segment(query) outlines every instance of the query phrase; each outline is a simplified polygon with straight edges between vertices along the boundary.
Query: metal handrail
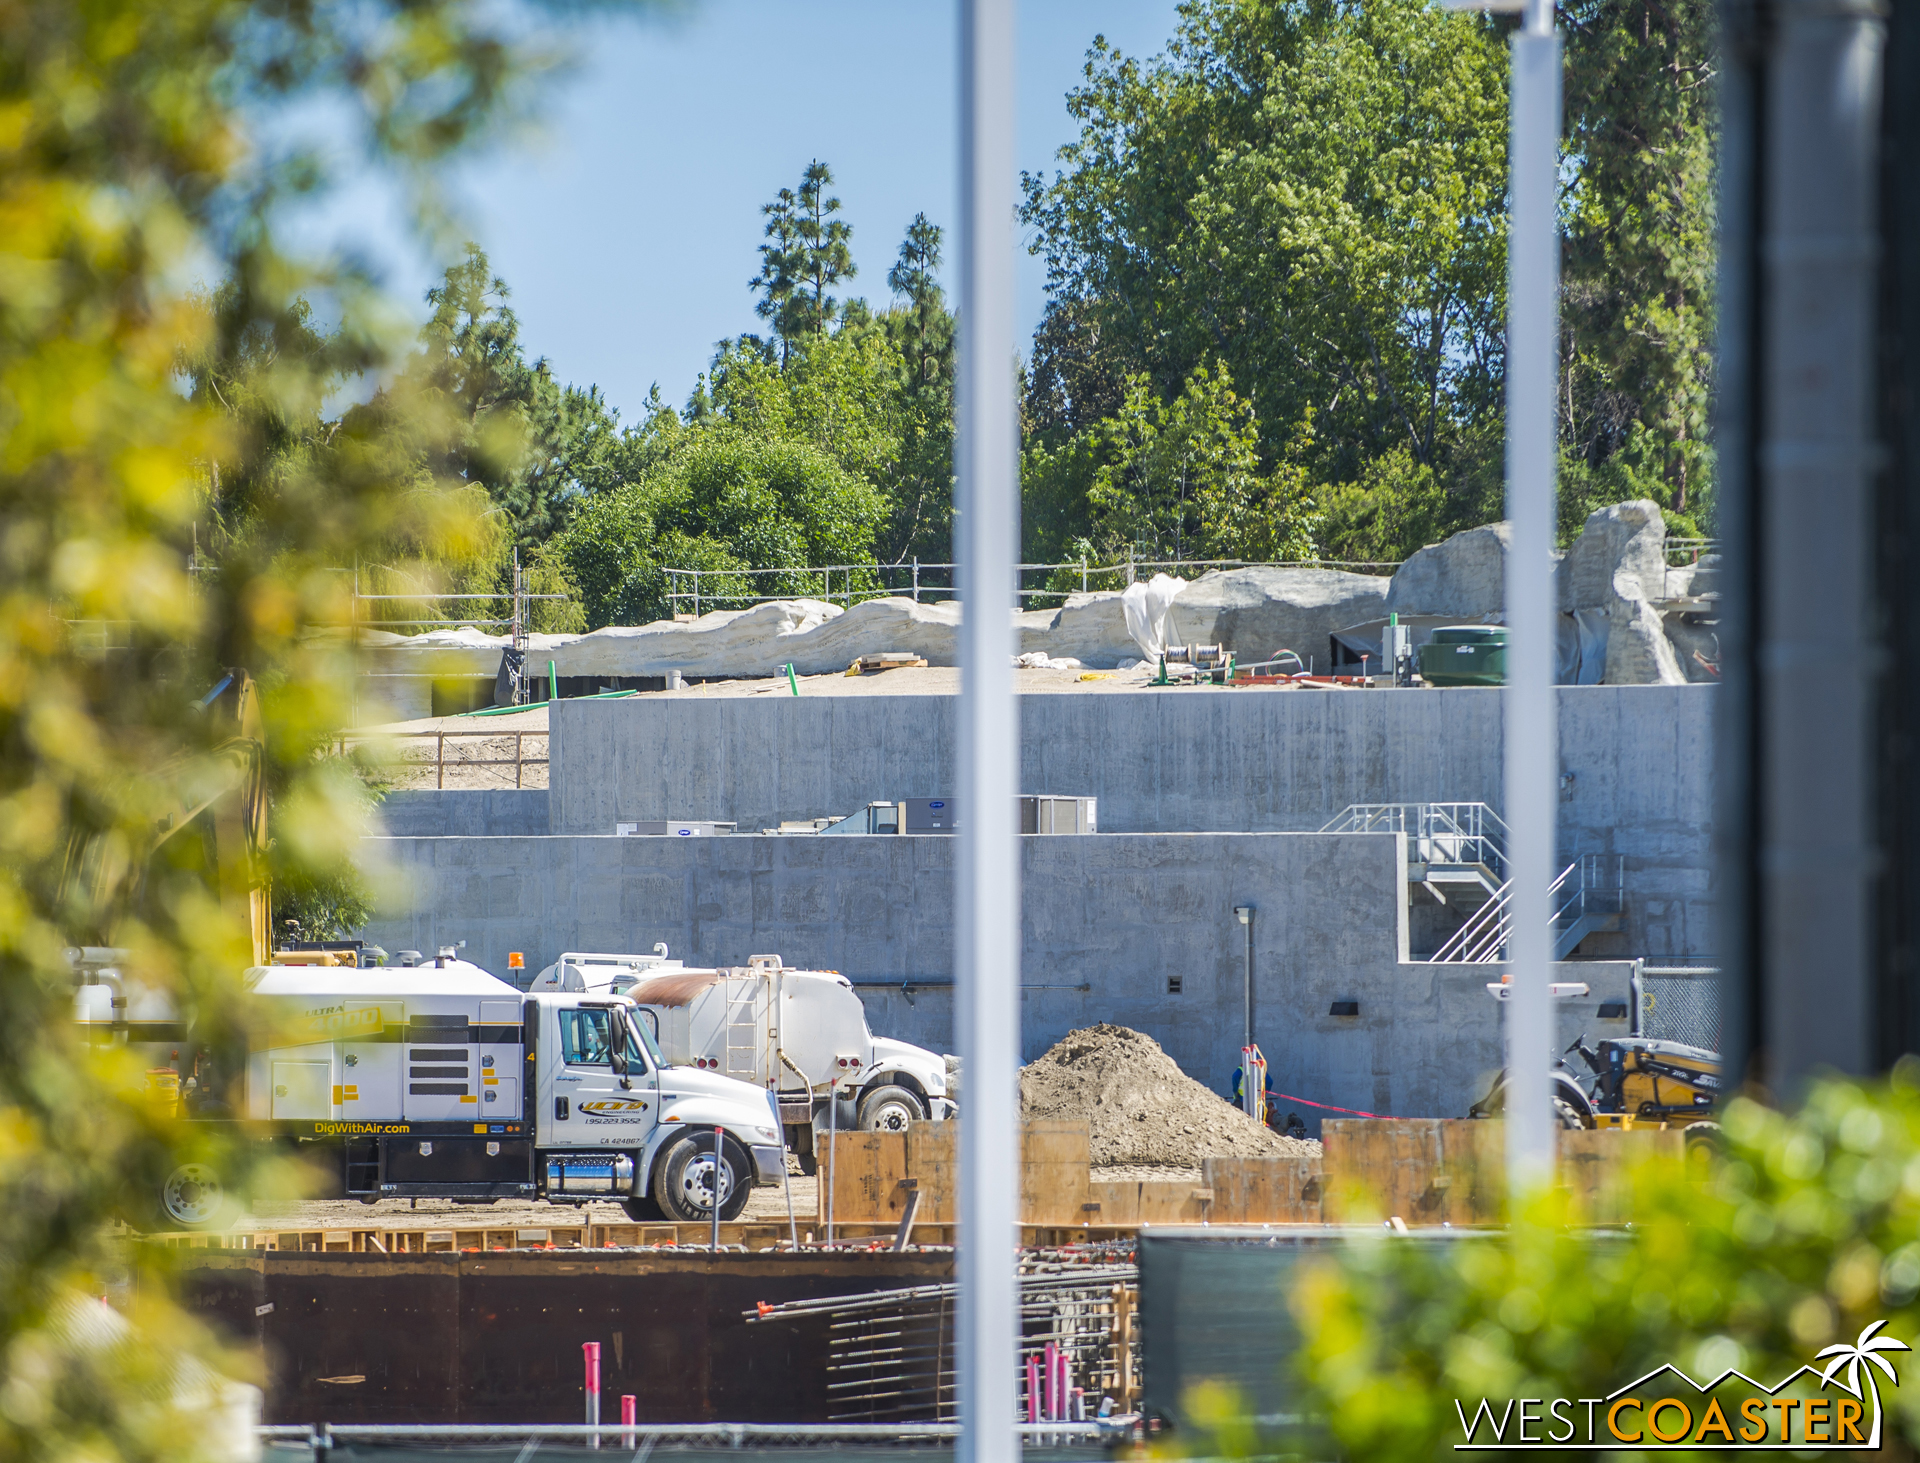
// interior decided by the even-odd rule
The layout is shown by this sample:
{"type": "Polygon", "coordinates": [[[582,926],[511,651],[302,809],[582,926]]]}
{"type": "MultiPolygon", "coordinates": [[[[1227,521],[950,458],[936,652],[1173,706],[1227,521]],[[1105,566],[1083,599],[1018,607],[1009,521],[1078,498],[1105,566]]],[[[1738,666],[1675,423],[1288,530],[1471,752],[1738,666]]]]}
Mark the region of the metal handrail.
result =
{"type": "Polygon", "coordinates": [[[1508,829],[1498,814],[1484,802],[1423,802],[1351,805],[1319,831],[1333,833],[1364,832],[1403,832],[1415,841],[1409,855],[1419,863],[1482,864],[1498,878],[1505,878],[1508,829]]]}
{"type": "MultiPolygon", "coordinates": [[[[906,596],[918,604],[921,593],[938,593],[948,598],[957,597],[956,564],[914,560],[888,565],[875,563],[716,569],[669,568],[662,570],[668,581],[667,601],[671,609],[686,601],[697,617],[701,599],[739,605],[784,601],[800,597],[792,594],[753,595],[701,592],[701,578],[751,578],[771,575],[820,576],[821,593],[804,597],[851,604],[874,598],[906,596]],[[876,588],[855,587],[856,575],[873,580],[907,575],[907,585],[876,588]],[[921,571],[945,571],[946,583],[921,584],[921,571]],[[837,593],[832,588],[834,574],[842,576],[843,586],[837,593]],[[687,582],[691,588],[675,589],[679,582],[687,582]]],[[[1032,573],[1078,572],[1082,594],[1090,589],[1090,579],[1096,575],[1125,574],[1128,585],[1136,581],[1139,571],[1261,567],[1292,567],[1393,570],[1403,561],[1347,561],[1316,558],[1287,561],[1250,561],[1234,559],[1145,560],[1130,558],[1107,565],[1084,560],[1051,563],[1024,563],[1014,566],[1021,575],[1032,573]]],[[[1020,599],[1072,593],[1057,587],[1020,588],[1015,591],[1020,599]]]]}
{"type": "MultiPolygon", "coordinates": [[[[1624,910],[1624,855],[1591,853],[1578,856],[1564,868],[1549,886],[1549,927],[1556,930],[1591,913],[1616,914],[1624,910]],[[1612,880],[1608,887],[1603,861],[1611,860],[1612,880]]],[[[1513,880],[1509,879],[1451,935],[1431,957],[1432,963],[1490,963],[1503,959],[1508,932],[1513,880]]]]}

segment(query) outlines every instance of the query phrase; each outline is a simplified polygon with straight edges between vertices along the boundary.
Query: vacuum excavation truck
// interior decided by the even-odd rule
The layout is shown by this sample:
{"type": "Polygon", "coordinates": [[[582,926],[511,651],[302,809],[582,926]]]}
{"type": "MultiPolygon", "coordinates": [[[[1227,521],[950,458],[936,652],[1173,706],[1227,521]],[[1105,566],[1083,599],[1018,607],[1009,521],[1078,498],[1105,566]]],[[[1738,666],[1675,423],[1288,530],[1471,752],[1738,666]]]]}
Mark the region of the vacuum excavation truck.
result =
{"type": "Polygon", "coordinates": [[[539,973],[532,990],[613,991],[632,999],[666,1058],[776,1091],[786,1142],[809,1174],[830,1130],[901,1131],[916,1122],[950,1119],[956,1110],[952,1060],[905,1042],[873,1036],[863,1006],[848,979],[836,972],[786,969],[778,955],[752,955],[745,967],[693,969],[665,958],[664,945],[651,956],[566,953],[539,973]]]}
{"type": "MultiPolygon", "coordinates": [[[[753,1186],[782,1183],[786,1158],[768,1092],[710,1069],[668,1061],[629,998],[608,992],[519,991],[446,948],[431,962],[395,968],[307,962],[253,967],[244,980],[255,1010],[247,1049],[223,1051],[196,1044],[194,1033],[143,998],[129,997],[114,972],[98,960],[77,974],[76,1013],[91,1039],[132,1045],[146,1054],[150,1091],[192,1121],[231,1125],[251,1139],[281,1143],[320,1160],[338,1179],[338,1194],[363,1199],[437,1197],[481,1203],[507,1198],[618,1202],[634,1217],[691,1221],[738,1217],[753,1186]]],[[[227,1186],[210,1163],[180,1164],[139,1207],[168,1226],[191,1229],[216,1228],[232,1211],[227,1186]]]]}

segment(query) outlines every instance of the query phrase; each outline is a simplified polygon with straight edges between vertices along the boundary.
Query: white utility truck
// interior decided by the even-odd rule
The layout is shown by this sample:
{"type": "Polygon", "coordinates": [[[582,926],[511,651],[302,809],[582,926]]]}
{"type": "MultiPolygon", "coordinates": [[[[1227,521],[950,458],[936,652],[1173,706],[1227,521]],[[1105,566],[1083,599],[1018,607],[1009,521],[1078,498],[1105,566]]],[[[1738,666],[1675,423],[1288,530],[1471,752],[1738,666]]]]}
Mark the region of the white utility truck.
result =
{"type": "Polygon", "coordinates": [[[663,946],[652,957],[566,952],[534,979],[532,990],[601,991],[623,994],[633,1001],[666,1058],[777,1091],[785,1140],[809,1174],[829,1130],[901,1131],[915,1122],[947,1119],[956,1113],[949,1059],[909,1043],[873,1036],[863,1006],[848,979],[835,972],[785,969],[778,955],[751,955],[746,967],[693,969],[666,959],[663,946]]]}
{"type": "MultiPolygon", "coordinates": [[[[627,998],[608,992],[522,992],[444,949],[434,961],[396,968],[302,963],[252,968],[245,979],[255,1010],[249,1048],[231,1051],[200,1043],[171,1013],[125,998],[112,971],[98,967],[77,973],[76,1015],[93,1039],[125,1043],[147,1056],[149,1090],[192,1120],[236,1125],[246,1136],[285,1143],[331,1167],[343,1195],[365,1200],[433,1196],[486,1204],[501,1198],[620,1202],[633,1217],[694,1221],[738,1216],[753,1186],[782,1183],[786,1159],[767,1091],[702,1068],[669,1063],[627,998]]],[[[143,1206],[176,1228],[214,1228],[230,1211],[226,1186],[211,1165],[191,1162],[175,1169],[143,1206]]]]}

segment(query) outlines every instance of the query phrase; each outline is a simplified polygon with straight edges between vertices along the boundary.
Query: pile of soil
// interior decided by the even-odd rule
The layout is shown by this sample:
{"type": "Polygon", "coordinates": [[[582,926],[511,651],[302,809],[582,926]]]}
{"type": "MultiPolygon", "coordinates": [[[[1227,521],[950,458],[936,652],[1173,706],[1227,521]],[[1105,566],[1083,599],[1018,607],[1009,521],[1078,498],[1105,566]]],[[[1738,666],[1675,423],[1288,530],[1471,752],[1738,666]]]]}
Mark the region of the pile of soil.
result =
{"type": "Polygon", "coordinates": [[[1292,1139],[1275,1134],[1186,1074],[1151,1037],[1125,1027],[1104,1023],[1072,1032],[1021,1072],[1022,1115],[1028,1119],[1087,1119],[1091,1125],[1091,1161],[1096,1168],[1117,1165],[1194,1168],[1206,1157],[1250,1157],[1318,1154],[1319,1141],[1292,1139]]]}

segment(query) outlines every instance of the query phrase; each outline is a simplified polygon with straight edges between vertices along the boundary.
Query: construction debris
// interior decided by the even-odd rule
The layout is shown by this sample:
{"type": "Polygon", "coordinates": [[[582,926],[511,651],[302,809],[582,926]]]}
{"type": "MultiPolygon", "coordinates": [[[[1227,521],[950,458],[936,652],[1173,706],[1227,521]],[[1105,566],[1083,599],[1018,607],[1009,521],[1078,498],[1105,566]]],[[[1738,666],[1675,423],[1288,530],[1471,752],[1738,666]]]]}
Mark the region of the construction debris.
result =
{"type": "Polygon", "coordinates": [[[881,652],[861,656],[855,662],[849,673],[869,673],[908,668],[925,668],[929,663],[924,657],[911,652],[881,652]]]}
{"type": "Polygon", "coordinates": [[[1122,1026],[1104,1023],[1071,1032],[1021,1072],[1022,1117],[1026,1120],[1053,1118],[1084,1119],[1091,1124],[1091,1159],[1096,1168],[1117,1165],[1196,1169],[1204,1158],[1312,1155],[1321,1152],[1318,1141],[1286,1138],[1267,1129],[1184,1072],[1150,1036],[1122,1026]]]}

